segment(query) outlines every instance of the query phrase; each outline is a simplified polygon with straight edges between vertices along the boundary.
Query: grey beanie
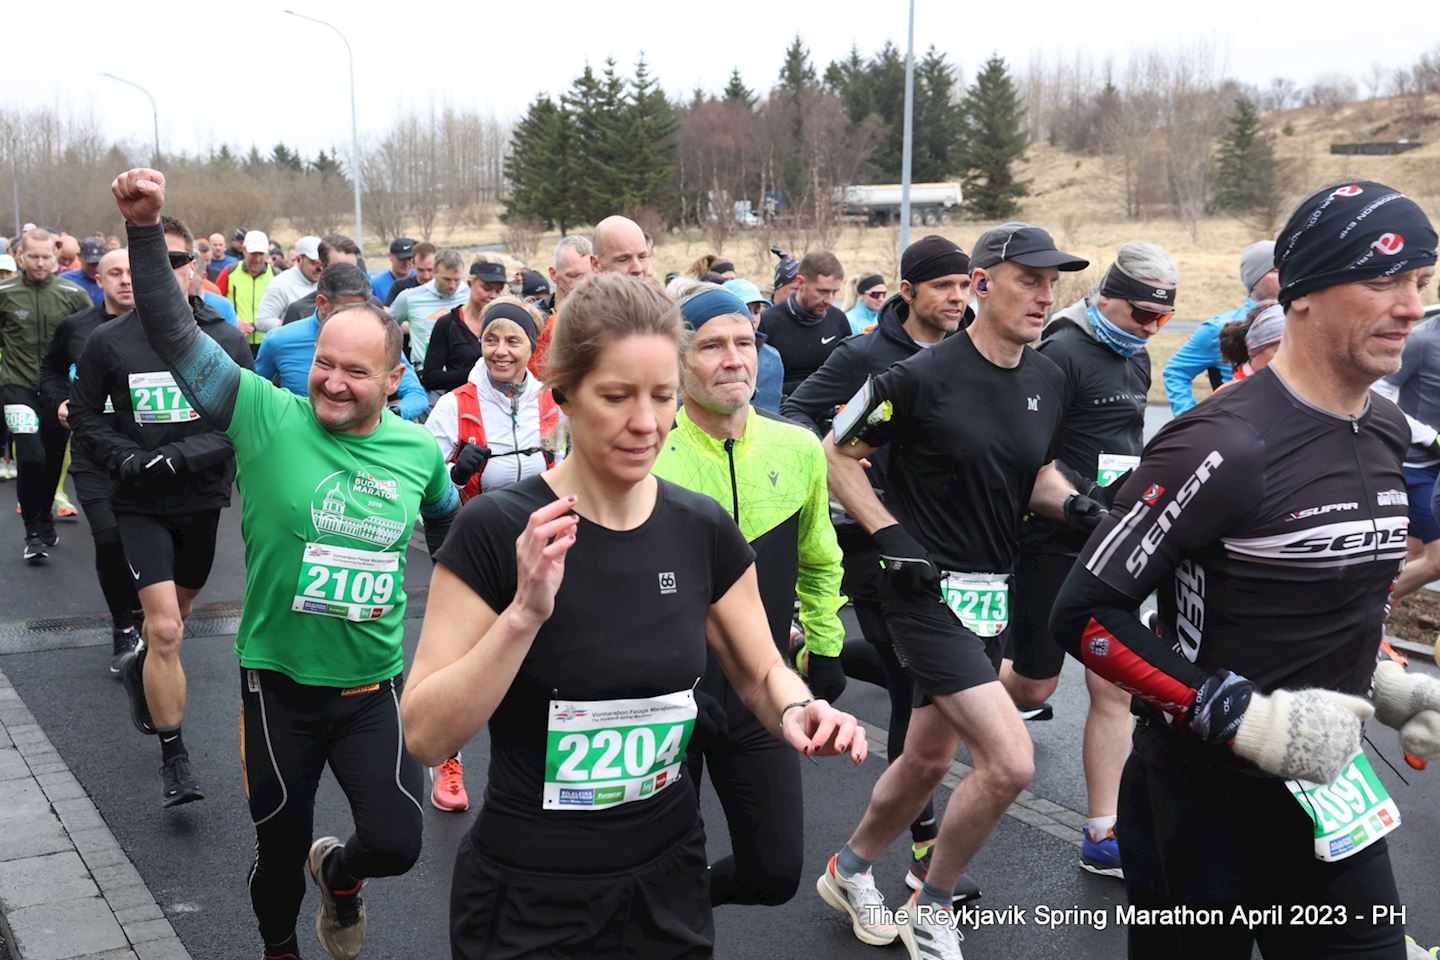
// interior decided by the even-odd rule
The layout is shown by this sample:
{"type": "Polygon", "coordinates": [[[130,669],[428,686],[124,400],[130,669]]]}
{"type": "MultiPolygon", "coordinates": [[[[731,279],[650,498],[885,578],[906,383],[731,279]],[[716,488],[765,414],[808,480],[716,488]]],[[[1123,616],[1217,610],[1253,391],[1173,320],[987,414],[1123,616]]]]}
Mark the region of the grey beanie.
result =
{"type": "Polygon", "coordinates": [[[1240,262],[1240,279],[1247,295],[1263,277],[1277,267],[1274,258],[1275,241],[1266,240],[1254,243],[1243,251],[1240,262]]]}

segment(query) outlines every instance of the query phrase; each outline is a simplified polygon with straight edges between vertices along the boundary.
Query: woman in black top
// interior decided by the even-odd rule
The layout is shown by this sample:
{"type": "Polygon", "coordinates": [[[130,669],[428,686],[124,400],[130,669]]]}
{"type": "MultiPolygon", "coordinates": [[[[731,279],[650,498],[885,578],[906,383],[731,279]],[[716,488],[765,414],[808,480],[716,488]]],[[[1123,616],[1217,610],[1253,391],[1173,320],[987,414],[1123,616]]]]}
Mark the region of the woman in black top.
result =
{"type": "Polygon", "coordinates": [[[402,704],[407,746],[423,762],[440,762],[489,723],[492,761],[484,806],[457,857],[451,900],[452,954],[455,958],[545,956],[709,957],[713,940],[703,840],[693,791],[674,789],[697,713],[692,691],[704,669],[707,642],[745,702],[771,731],[807,755],[848,753],[856,764],[867,754],[865,735],[854,719],[811,697],[802,681],[784,665],[769,637],[749,545],[717,502],[650,476],[650,469],[675,415],[682,330],[675,305],[640,279],[596,273],[572,292],[549,355],[552,382],[573,433],[570,456],[556,469],[473,499],[463,510],[437,561],[419,649],[402,704]]]}
{"type": "MultiPolygon", "coordinates": [[[[469,299],[436,321],[427,348],[421,374],[423,386],[431,391],[448,391],[461,386],[466,382],[473,367],[482,357],[483,314],[503,290],[503,283],[499,283],[482,267],[499,267],[477,261],[471,268],[469,282],[469,299]]],[[[542,318],[536,313],[535,318],[537,329],[543,326],[542,318]]]]}

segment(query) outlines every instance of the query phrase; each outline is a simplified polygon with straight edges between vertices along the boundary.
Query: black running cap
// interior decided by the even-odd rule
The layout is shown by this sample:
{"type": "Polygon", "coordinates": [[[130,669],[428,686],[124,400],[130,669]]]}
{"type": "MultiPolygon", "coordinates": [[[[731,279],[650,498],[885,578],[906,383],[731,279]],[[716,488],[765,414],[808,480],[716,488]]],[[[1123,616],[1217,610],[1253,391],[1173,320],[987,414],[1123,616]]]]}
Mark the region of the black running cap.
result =
{"type": "Polygon", "coordinates": [[[970,257],[970,268],[990,268],[1002,262],[1008,261],[1035,268],[1055,268],[1067,272],[1085,270],[1089,265],[1089,261],[1057,249],[1049,233],[1035,225],[1019,222],[1009,222],[989,230],[980,237],[970,257]]]}

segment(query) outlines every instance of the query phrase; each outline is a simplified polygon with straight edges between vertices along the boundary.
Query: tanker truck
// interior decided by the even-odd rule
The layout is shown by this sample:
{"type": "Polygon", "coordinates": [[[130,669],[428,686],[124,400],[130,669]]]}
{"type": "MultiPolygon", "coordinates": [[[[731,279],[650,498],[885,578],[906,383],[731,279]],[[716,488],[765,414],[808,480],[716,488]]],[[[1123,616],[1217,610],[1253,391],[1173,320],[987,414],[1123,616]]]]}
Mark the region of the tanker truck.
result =
{"type": "MultiPolygon", "coordinates": [[[[900,184],[865,184],[836,188],[836,198],[846,216],[863,216],[873,225],[897,222],[900,215],[902,188],[900,184]]],[[[933,182],[911,184],[911,226],[947,224],[962,201],[962,189],[959,183],[933,182]]]]}

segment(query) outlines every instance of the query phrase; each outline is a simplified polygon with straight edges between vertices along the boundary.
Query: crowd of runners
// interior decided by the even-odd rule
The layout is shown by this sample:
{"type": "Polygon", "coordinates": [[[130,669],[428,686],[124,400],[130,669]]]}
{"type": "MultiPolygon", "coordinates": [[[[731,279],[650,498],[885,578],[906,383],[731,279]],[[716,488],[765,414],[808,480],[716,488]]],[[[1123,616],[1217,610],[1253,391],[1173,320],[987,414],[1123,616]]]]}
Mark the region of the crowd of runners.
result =
{"type": "Polygon", "coordinates": [[[470,808],[461,747],[488,728],[486,794],[455,862],[449,903],[452,957],[710,957],[715,904],[783,905],[808,882],[866,945],[902,944],[913,960],[962,957],[956,908],[982,895],[969,864],[1036,772],[1028,723],[1046,721],[1065,661],[1079,660],[1089,695],[1082,742],[1087,804],[1078,867],[1115,880],[1150,921],[1129,926],[1131,957],[1406,958],[1408,947],[1386,840],[1402,819],[1362,748],[1385,724],[1415,765],[1440,757],[1440,685],[1382,645],[1391,602],[1440,576],[1440,333],[1422,319],[1437,257],[1437,233],[1416,203],[1379,182],[1337,182],[1303,200],[1276,237],[1237,251],[1240,305],[1200,325],[1162,374],[1176,418],[1144,443],[1150,340],[1183,306],[1179,269],[1161,246],[1137,239],[1114,250],[1085,297],[1057,303],[1060,278],[1092,267],[1033,223],[1002,223],[972,243],[927,235],[901,252],[899,277],[851,276],[831,251],[776,252],[773,276],[746,278],[718,254],[664,279],[652,275],[653,237],[621,215],[560,241],[543,272],[398,236],[372,275],[355,237],[301,236],[287,252],[254,228],[200,237],[166,205],[163,173],[137,168],[112,184],[126,237],[76,236],[31,225],[0,254],[0,480],[14,480],[26,537],[18,562],[48,566],[69,476],[94,543],[95,571],[114,625],[107,669],[123,683],[134,728],[158,742],[163,807],[205,798],[183,739],[185,622],[215,559],[220,513],[239,497],[247,582],[237,640],[242,769],[257,842],[247,881],[264,959],[294,960],[307,875],[321,895],[315,933],[330,957],[359,957],[366,937],[365,882],[405,874],[421,854],[425,800],[443,812],[470,808]],[[801,757],[868,757],[865,727],[837,706],[852,679],[889,692],[887,756],[860,820],[824,863],[805,863],[801,757]],[[408,543],[418,534],[434,565],[414,662],[402,649],[408,543]],[[350,801],[353,834],[316,837],[315,794],[327,765],[350,801]],[[886,904],[871,867],[908,832],[907,903],[886,904]],[[720,800],[732,853],[708,858],[697,800],[707,774],[720,800]],[[937,790],[963,742],[974,766],[937,813],[937,790]],[[1333,908],[1346,922],[1289,925],[1285,909],[1333,908]],[[1275,910],[1276,922],[1204,922],[1236,911],[1275,910]],[[1217,392],[1197,403],[1191,384],[1208,373],[1217,392]],[[861,635],[846,639],[847,604],[861,635]]]}

